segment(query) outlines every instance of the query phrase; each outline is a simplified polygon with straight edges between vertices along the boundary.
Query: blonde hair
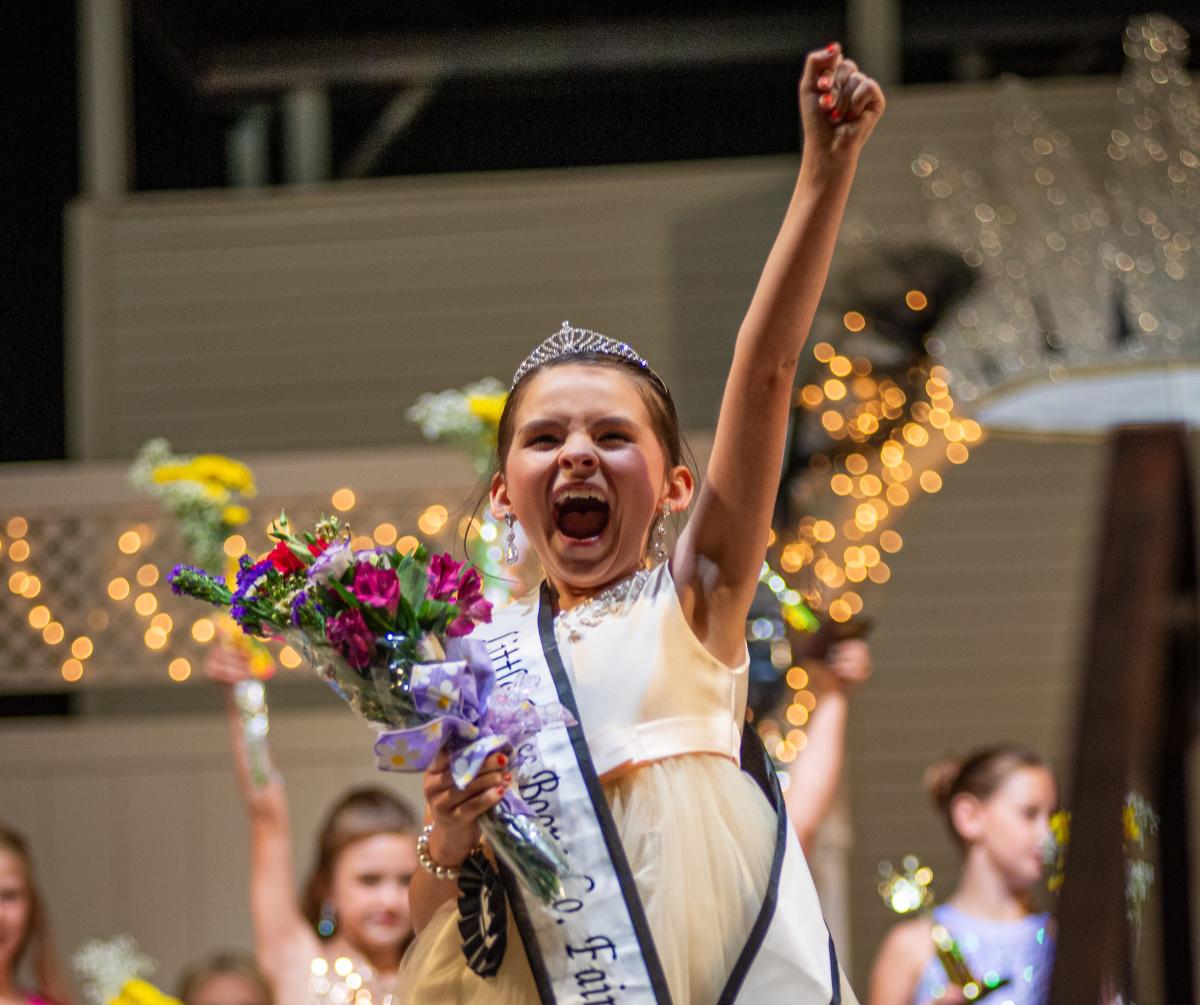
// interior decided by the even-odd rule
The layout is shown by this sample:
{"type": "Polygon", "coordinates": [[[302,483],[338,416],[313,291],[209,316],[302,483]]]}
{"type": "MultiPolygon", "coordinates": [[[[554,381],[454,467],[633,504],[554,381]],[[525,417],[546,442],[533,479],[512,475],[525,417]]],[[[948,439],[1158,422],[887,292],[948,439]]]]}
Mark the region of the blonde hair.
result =
{"type": "Polygon", "coordinates": [[[28,955],[30,959],[38,993],[61,1005],[66,1005],[70,997],[54,949],[46,907],[38,888],[32,857],[27,840],[17,831],[0,822],[0,852],[8,853],[18,861],[23,872],[29,903],[28,923],[20,941],[14,961],[14,970],[19,970],[28,955]]]}

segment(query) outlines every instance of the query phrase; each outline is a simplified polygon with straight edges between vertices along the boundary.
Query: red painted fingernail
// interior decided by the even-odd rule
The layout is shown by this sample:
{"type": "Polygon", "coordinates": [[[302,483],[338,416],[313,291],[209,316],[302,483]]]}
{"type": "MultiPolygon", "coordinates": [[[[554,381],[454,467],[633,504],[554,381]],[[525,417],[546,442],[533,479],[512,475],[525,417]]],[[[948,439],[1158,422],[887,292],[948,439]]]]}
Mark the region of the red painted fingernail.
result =
{"type": "Polygon", "coordinates": [[[819,99],[819,103],[822,108],[828,109],[833,107],[835,101],[834,96],[830,93],[825,93],[819,99]]]}
{"type": "Polygon", "coordinates": [[[825,51],[831,53],[835,51],[838,48],[839,44],[837,41],[831,43],[826,47],[825,51]]]}
{"type": "Polygon", "coordinates": [[[836,122],[840,121],[843,117],[843,112],[839,109],[835,109],[830,115],[831,121],[836,122]]]}
{"type": "Polygon", "coordinates": [[[495,791],[498,795],[503,796],[507,789],[503,786],[498,786],[495,791]]]}
{"type": "Polygon", "coordinates": [[[497,765],[503,767],[508,763],[508,756],[502,753],[497,756],[497,765]]]}
{"type": "Polygon", "coordinates": [[[502,776],[505,782],[512,782],[512,777],[511,773],[505,772],[502,776]]]}
{"type": "Polygon", "coordinates": [[[832,85],[832,78],[828,75],[824,75],[818,78],[817,87],[823,90],[828,90],[832,85]]]}

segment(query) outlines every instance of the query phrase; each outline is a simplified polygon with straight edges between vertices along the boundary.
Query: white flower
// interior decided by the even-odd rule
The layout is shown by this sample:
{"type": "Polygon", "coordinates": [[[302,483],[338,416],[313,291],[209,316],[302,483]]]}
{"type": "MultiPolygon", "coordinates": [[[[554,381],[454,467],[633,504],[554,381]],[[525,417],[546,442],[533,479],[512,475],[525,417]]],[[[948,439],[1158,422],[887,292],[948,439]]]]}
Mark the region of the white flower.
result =
{"type": "Polygon", "coordinates": [[[319,556],[315,560],[309,568],[307,575],[309,580],[321,582],[327,585],[331,580],[340,578],[349,567],[353,559],[352,550],[348,541],[341,539],[333,543],[319,556]]]}

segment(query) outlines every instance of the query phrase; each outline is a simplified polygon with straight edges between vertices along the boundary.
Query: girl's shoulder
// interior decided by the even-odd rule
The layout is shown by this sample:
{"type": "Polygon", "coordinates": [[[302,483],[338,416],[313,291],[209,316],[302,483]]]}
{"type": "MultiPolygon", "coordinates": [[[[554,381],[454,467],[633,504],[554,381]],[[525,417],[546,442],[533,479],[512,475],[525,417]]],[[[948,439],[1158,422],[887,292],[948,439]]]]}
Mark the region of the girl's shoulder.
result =
{"type": "Polygon", "coordinates": [[[926,915],[920,915],[893,925],[885,938],[884,943],[892,942],[897,946],[921,951],[922,955],[928,955],[932,948],[932,933],[933,923],[931,918],[926,915]]]}
{"type": "Polygon", "coordinates": [[[888,931],[881,944],[877,959],[881,962],[887,960],[889,969],[900,968],[916,976],[934,953],[934,946],[932,938],[932,920],[927,916],[922,915],[896,924],[888,931]]]}

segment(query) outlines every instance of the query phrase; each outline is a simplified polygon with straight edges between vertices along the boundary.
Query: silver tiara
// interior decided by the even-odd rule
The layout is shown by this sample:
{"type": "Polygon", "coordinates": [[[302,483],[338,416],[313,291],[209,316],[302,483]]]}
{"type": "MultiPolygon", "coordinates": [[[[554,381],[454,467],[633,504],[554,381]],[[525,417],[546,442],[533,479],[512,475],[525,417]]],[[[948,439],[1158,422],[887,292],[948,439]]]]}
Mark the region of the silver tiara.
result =
{"type": "Polygon", "coordinates": [[[509,392],[529,373],[549,363],[573,357],[592,355],[606,356],[622,360],[643,370],[667,393],[665,382],[650,368],[646,360],[627,343],[616,340],[594,331],[573,326],[564,319],[559,330],[540,343],[522,362],[513,377],[509,392]]]}

